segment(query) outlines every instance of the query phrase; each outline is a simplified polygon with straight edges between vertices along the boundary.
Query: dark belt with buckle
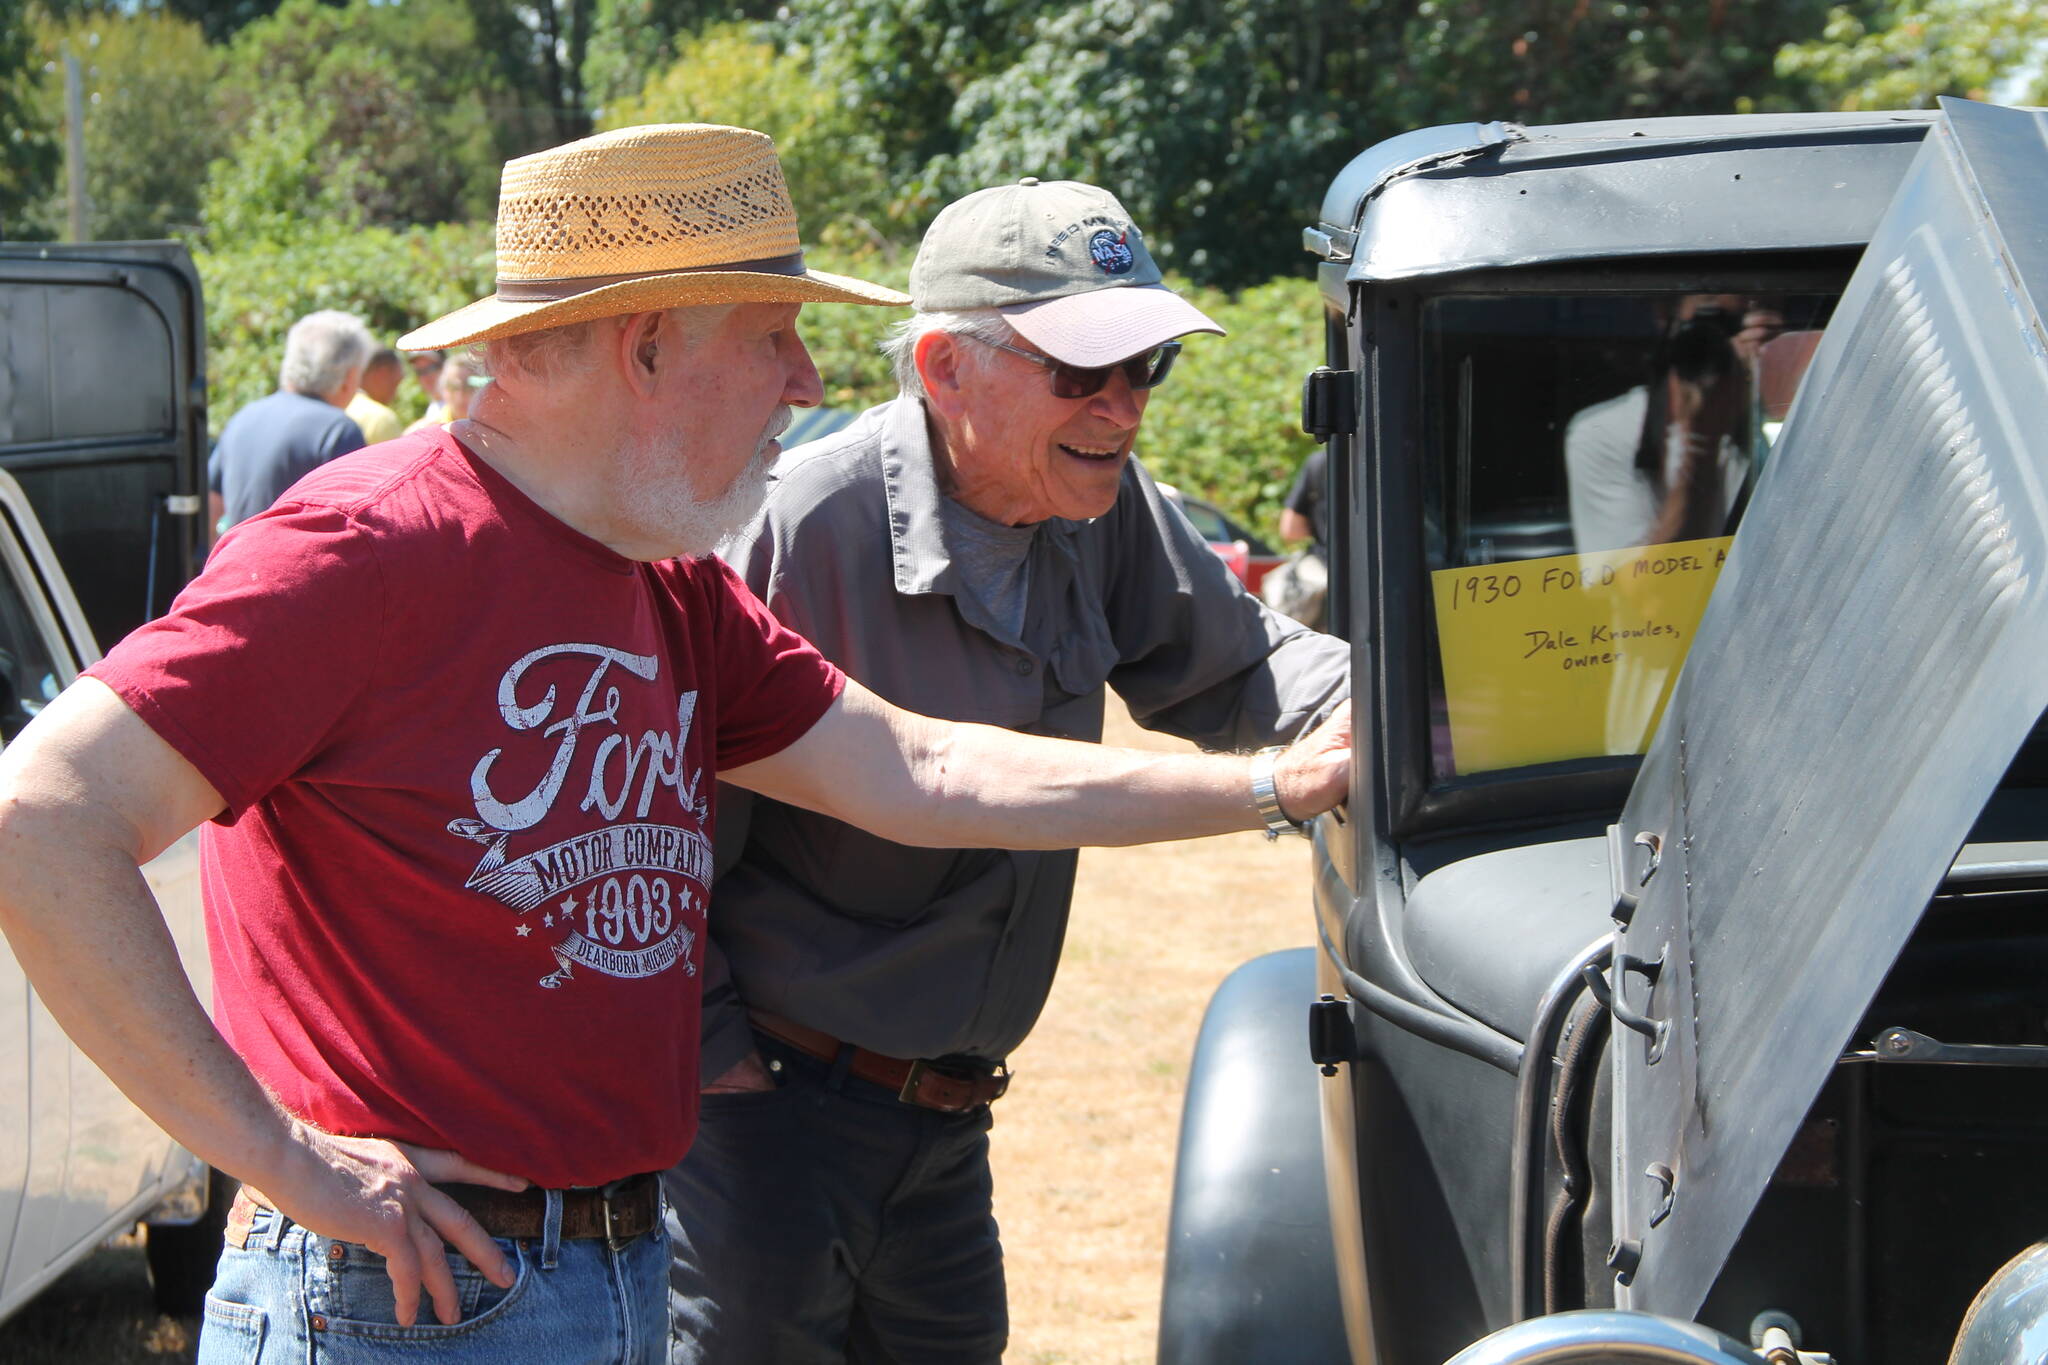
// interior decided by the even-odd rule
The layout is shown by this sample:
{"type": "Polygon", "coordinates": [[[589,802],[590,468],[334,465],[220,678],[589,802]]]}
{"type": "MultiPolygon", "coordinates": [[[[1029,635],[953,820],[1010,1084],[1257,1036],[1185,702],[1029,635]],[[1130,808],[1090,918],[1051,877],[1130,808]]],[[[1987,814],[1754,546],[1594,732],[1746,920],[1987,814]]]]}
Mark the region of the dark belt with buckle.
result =
{"type": "MultiPolygon", "coordinates": [[[[617,1247],[643,1236],[660,1225],[660,1188],[658,1175],[650,1173],[627,1177],[602,1187],[563,1189],[561,1237],[566,1240],[602,1238],[617,1247]]],[[[543,1236],[548,1191],[536,1187],[515,1193],[481,1185],[450,1183],[435,1187],[471,1214],[490,1236],[511,1239],[537,1239],[543,1236]]]]}
{"type": "MultiPolygon", "coordinates": [[[[603,1187],[561,1190],[563,1209],[561,1235],[563,1239],[606,1239],[615,1249],[652,1231],[660,1223],[660,1187],[658,1174],[648,1173],[623,1178],[603,1187]]],[[[543,1237],[548,1191],[536,1186],[517,1193],[474,1184],[446,1183],[434,1187],[470,1213],[489,1236],[507,1239],[538,1239],[543,1237]]],[[[230,1212],[226,1241],[239,1248],[245,1244],[254,1207],[271,1207],[267,1198],[242,1185],[230,1212]]]]}
{"type": "Polygon", "coordinates": [[[1011,1077],[1005,1065],[968,1058],[902,1059],[851,1046],[821,1031],[772,1014],[750,1010],[752,1024],[762,1032],[810,1056],[829,1063],[837,1061],[843,1049],[851,1053],[846,1070],[855,1077],[893,1091],[902,1102],[947,1113],[964,1113],[1003,1096],[1011,1077]]]}

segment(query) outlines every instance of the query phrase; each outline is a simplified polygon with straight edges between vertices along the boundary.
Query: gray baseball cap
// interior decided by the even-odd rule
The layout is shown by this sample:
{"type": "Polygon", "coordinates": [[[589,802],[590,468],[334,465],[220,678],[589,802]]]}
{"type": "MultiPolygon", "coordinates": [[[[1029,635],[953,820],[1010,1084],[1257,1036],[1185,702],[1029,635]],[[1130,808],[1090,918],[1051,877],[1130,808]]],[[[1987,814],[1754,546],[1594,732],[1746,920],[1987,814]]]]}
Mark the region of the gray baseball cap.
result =
{"type": "Polygon", "coordinates": [[[1053,358],[1083,367],[1103,366],[1148,351],[1170,339],[1193,332],[1224,334],[1226,330],[1166,286],[1141,234],[1115,196],[1099,188],[1073,181],[1042,182],[1029,176],[1018,183],[975,191],[942,210],[926,233],[910,273],[912,305],[922,312],[998,308],[1017,332],[1053,358]]]}

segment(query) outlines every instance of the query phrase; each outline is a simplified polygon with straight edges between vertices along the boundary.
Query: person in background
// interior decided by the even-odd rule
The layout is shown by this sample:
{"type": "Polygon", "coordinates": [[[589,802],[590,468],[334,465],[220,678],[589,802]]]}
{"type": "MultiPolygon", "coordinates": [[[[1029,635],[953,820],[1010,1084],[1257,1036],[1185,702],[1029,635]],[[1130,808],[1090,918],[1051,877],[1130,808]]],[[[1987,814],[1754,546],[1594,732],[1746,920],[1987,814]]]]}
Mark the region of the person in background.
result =
{"type": "MultiPolygon", "coordinates": [[[[972,193],[937,216],[911,268],[912,315],[888,344],[901,392],[842,431],[787,455],[768,491],[766,516],[722,551],[776,616],[879,695],[927,714],[1033,734],[1099,741],[1110,687],[1143,725],[1227,751],[1283,744],[1349,694],[1348,649],[1265,610],[1240,584],[1131,454],[1141,421],[1188,333],[1224,330],[1164,284],[1141,233],[1114,195],[1088,184],[1031,180],[972,193]]],[[[818,1365],[846,1361],[996,1362],[1009,1324],[986,1138],[1011,1052],[1043,1008],[1060,955],[1077,865],[1072,848],[1008,853],[981,841],[896,840],[774,798],[733,793],[719,806],[719,869],[706,970],[702,1114],[698,1147],[666,1178],[674,1221],[674,1365],[818,1365]]],[[[1299,827],[1269,817],[1268,834],[1299,827]]]]}
{"type": "Polygon", "coordinates": [[[427,415],[407,428],[408,434],[435,426],[443,426],[468,417],[479,389],[490,381],[483,358],[471,352],[464,352],[446,360],[438,371],[437,386],[439,400],[427,415]]]}
{"type": "Polygon", "coordinates": [[[1278,522],[1279,534],[1286,541],[1310,540],[1310,551],[1327,560],[1327,547],[1325,502],[1327,485],[1327,445],[1316,449],[1305,459],[1285,500],[1278,522]]]}
{"type": "Polygon", "coordinates": [[[1293,553],[1287,562],[1270,571],[1261,585],[1260,596],[1272,608],[1319,631],[1327,628],[1328,609],[1327,488],[1328,447],[1315,449],[1304,461],[1285,500],[1277,525],[1281,536],[1286,541],[1308,540],[1310,545],[1293,553]]]}
{"type": "Polygon", "coordinates": [[[306,473],[365,444],[362,430],[344,411],[359,388],[363,370],[375,346],[362,320],[352,314],[328,309],[301,317],[288,331],[277,391],[244,407],[228,421],[208,461],[210,515],[216,530],[223,530],[261,512],[306,473]]]}
{"type": "Polygon", "coordinates": [[[1774,300],[1699,293],[1681,298],[1648,356],[1648,381],[1575,413],[1566,424],[1564,443],[1575,550],[1582,553],[1722,535],[1747,476],[1751,453],[1752,396],[1758,358],[1766,344],[1784,330],[1783,316],[1774,300]]]}
{"type": "Polygon", "coordinates": [[[372,353],[364,368],[360,388],[345,410],[361,429],[366,446],[394,439],[403,433],[404,425],[390,405],[396,397],[406,370],[397,352],[389,348],[380,348],[372,353]]]}
{"type": "MultiPolygon", "coordinates": [[[[409,353],[408,362],[427,401],[423,421],[436,425],[446,422],[440,399],[440,372],[445,362],[445,352],[439,349],[409,353]]],[[[417,422],[409,430],[419,427],[417,422]]]]}
{"type": "Polygon", "coordinates": [[[478,391],[490,381],[483,360],[473,353],[466,352],[451,359],[444,365],[440,379],[441,404],[446,415],[444,421],[450,423],[468,418],[478,391]]]}

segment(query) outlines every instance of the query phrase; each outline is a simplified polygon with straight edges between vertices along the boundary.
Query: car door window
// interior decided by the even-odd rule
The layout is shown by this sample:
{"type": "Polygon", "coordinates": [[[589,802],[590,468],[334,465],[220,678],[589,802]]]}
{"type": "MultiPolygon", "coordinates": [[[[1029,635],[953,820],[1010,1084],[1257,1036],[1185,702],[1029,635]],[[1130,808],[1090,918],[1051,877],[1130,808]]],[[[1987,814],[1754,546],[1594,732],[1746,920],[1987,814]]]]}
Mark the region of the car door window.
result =
{"type": "Polygon", "coordinates": [[[1552,762],[1640,753],[1655,728],[1740,514],[1835,298],[1828,293],[1669,293],[1457,295],[1430,301],[1424,315],[1424,411],[1431,459],[1424,461],[1425,536],[1435,607],[1433,767],[1438,778],[1552,762]]]}

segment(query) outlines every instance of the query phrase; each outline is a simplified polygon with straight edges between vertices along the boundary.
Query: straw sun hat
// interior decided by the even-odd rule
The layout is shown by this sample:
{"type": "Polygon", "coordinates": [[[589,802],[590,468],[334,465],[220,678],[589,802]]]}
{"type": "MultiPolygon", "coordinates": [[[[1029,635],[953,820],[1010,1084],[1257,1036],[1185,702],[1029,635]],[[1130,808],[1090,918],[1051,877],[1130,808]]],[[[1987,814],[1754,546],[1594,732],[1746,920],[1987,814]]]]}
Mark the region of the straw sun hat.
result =
{"type": "Polygon", "coordinates": [[[401,350],[441,349],[603,317],[688,305],[754,302],[841,302],[903,306],[909,298],[896,290],[804,267],[793,205],[770,137],[757,132],[720,125],[647,125],[604,133],[508,162],[503,170],[496,228],[497,292],[400,337],[401,350]]]}

